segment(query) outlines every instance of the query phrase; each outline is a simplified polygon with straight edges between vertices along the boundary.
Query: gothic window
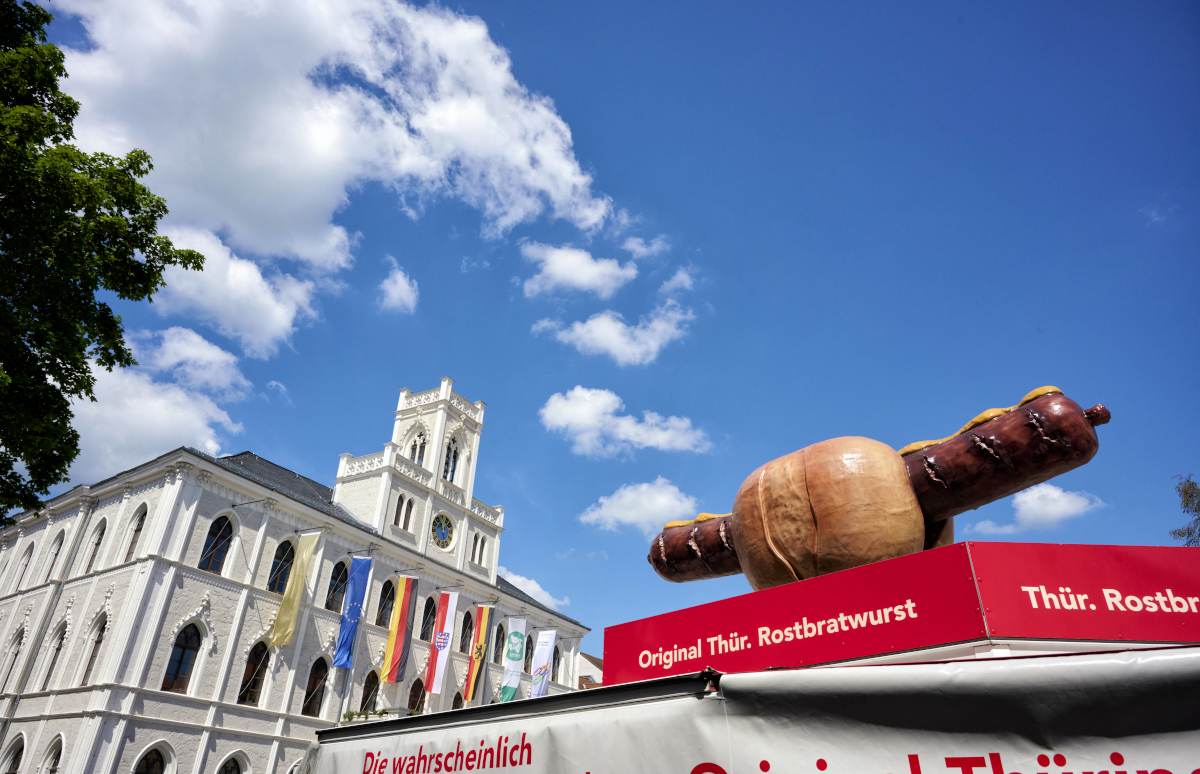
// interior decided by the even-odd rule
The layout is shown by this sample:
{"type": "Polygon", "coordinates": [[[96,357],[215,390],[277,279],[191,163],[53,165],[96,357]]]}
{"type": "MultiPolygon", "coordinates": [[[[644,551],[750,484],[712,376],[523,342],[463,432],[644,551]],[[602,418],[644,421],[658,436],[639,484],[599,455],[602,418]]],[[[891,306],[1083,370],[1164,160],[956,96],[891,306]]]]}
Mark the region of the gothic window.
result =
{"type": "Polygon", "coordinates": [[[498,624],[496,628],[493,649],[492,661],[496,664],[502,664],[503,660],[504,651],[507,645],[505,634],[505,629],[503,624],[498,624]]]}
{"type": "Polygon", "coordinates": [[[218,774],[242,774],[242,769],[240,764],[236,758],[229,758],[221,767],[218,772],[218,774]]]}
{"type": "Polygon", "coordinates": [[[84,573],[86,574],[91,572],[95,566],[106,530],[106,522],[102,521],[98,528],[94,532],[91,544],[89,558],[84,573]]]}
{"type": "Polygon", "coordinates": [[[528,635],[526,642],[523,670],[525,673],[532,674],[532,661],[534,644],[531,635],[528,635]]]}
{"type": "Polygon", "coordinates": [[[465,654],[469,654],[471,649],[473,634],[473,617],[469,611],[463,614],[462,629],[460,636],[459,651],[465,654]]]}
{"type": "Polygon", "coordinates": [[[107,620],[106,616],[102,616],[98,624],[95,628],[95,632],[90,653],[81,682],[81,686],[88,685],[92,677],[98,657],[104,638],[107,625],[107,620]]]}
{"type": "Polygon", "coordinates": [[[134,770],[134,774],[163,774],[166,770],[166,763],[163,755],[157,748],[150,751],[140,759],[134,770]]]}
{"type": "Polygon", "coordinates": [[[463,697],[461,692],[456,692],[452,704],[452,709],[456,710],[462,708],[464,703],[463,697]]]}
{"type": "Polygon", "coordinates": [[[376,625],[384,627],[389,627],[395,600],[395,585],[389,580],[384,583],[381,590],[376,621],[376,625]]]}
{"type": "Polygon", "coordinates": [[[66,630],[65,625],[54,640],[55,644],[51,652],[50,659],[40,691],[46,691],[49,685],[65,642],[66,630]]]}
{"type": "Polygon", "coordinates": [[[4,769],[4,774],[17,774],[21,766],[24,749],[24,743],[23,739],[18,739],[18,741],[11,747],[6,759],[4,769]]]}
{"type": "Polygon", "coordinates": [[[238,704],[257,706],[269,663],[269,653],[266,643],[260,641],[252,648],[248,657],[241,685],[237,699],[238,704]]]}
{"type": "Polygon", "coordinates": [[[398,496],[396,506],[393,517],[393,526],[397,527],[401,527],[403,510],[405,503],[405,498],[402,496],[398,496]]]}
{"type": "Polygon", "coordinates": [[[22,651],[24,636],[24,630],[22,630],[14,638],[10,647],[8,662],[3,681],[0,685],[0,693],[7,692],[9,680],[22,651]]]}
{"type": "Polygon", "coordinates": [[[51,577],[63,544],[65,532],[58,535],[51,548],[49,558],[46,567],[45,575],[43,582],[49,581],[51,577]]]}
{"type": "Polygon", "coordinates": [[[470,561],[477,564],[477,558],[480,540],[480,536],[477,532],[473,539],[472,548],[470,556],[470,561]]]}
{"type": "Polygon", "coordinates": [[[58,774],[60,764],[62,749],[62,743],[61,738],[55,741],[45,759],[45,762],[41,770],[45,774],[58,774]]]}
{"type": "Polygon", "coordinates": [[[443,479],[453,483],[457,466],[459,452],[457,439],[453,438],[448,442],[442,475],[443,479]]]}
{"type": "Polygon", "coordinates": [[[178,635],[173,646],[166,672],[160,690],[186,694],[195,662],[202,640],[198,627],[194,624],[189,624],[178,635]]]}
{"type": "Polygon", "coordinates": [[[403,517],[402,528],[406,531],[411,531],[411,520],[414,504],[414,499],[409,499],[406,504],[404,518],[403,517]]]}
{"type": "Polygon", "coordinates": [[[364,683],[362,697],[360,704],[360,712],[375,712],[380,683],[377,672],[372,671],[367,674],[364,683]]]}
{"type": "Polygon", "coordinates": [[[410,450],[410,460],[419,466],[423,465],[424,458],[426,447],[426,437],[424,432],[420,432],[413,440],[410,450]]]}
{"type": "Polygon", "coordinates": [[[432,641],[434,627],[436,623],[437,606],[432,597],[428,597],[426,601],[423,612],[420,634],[420,639],[426,641],[432,641]]]}
{"type": "Polygon", "coordinates": [[[128,549],[124,561],[129,563],[134,557],[137,550],[147,513],[144,504],[139,510],[131,536],[128,549]]]}
{"type": "Polygon", "coordinates": [[[423,712],[425,699],[425,693],[423,681],[419,678],[414,681],[410,691],[407,706],[411,713],[419,714],[423,712]]]}
{"type": "Polygon", "coordinates": [[[14,590],[19,590],[24,579],[25,574],[31,561],[35,545],[31,544],[24,553],[17,571],[16,577],[16,581],[13,587],[14,590]]]}
{"type": "Polygon", "coordinates": [[[556,645],[553,652],[551,675],[551,682],[559,682],[559,674],[561,659],[561,655],[559,647],[556,645]]]}
{"type": "Polygon", "coordinates": [[[209,529],[199,563],[197,568],[221,575],[226,556],[232,541],[233,527],[228,517],[222,516],[214,521],[209,529]]]}
{"type": "Polygon", "coordinates": [[[345,562],[339,562],[334,567],[331,575],[324,607],[328,610],[340,613],[348,579],[348,570],[345,562]]]}
{"type": "Polygon", "coordinates": [[[294,547],[292,541],[285,541],[278,546],[274,556],[267,586],[268,591],[280,594],[285,592],[288,580],[295,556],[294,547]]]}
{"type": "Polygon", "coordinates": [[[319,717],[328,671],[328,664],[324,658],[319,658],[311,667],[301,712],[304,716],[319,717]]]}

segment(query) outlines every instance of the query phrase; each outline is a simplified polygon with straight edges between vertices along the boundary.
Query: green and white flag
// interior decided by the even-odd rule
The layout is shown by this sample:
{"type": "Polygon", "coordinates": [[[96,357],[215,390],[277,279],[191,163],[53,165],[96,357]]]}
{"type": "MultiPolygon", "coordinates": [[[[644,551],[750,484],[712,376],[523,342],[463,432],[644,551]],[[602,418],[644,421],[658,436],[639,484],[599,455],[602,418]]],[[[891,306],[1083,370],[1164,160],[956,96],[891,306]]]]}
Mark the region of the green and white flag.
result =
{"type": "Polygon", "coordinates": [[[532,679],[531,698],[546,696],[551,676],[550,674],[552,655],[556,638],[556,630],[550,629],[539,632],[534,653],[532,668],[532,679]]]}
{"type": "Polygon", "coordinates": [[[507,644],[505,650],[503,677],[501,690],[500,701],[505,702],[513,700],[517,695],[523,670],[525,649],[525,619],[509,619],[507,644]]]}

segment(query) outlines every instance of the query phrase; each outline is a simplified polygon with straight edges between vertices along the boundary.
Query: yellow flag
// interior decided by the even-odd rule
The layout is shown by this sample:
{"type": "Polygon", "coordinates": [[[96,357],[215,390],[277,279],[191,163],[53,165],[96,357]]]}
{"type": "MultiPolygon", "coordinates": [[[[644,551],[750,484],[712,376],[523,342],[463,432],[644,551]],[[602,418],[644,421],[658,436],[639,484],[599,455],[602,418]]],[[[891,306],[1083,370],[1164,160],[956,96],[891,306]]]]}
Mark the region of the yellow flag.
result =
{"type": "Polygon", "coordinates": [[[302,597],[304,592],[308,567],[320,535],[320,532],[301,536],[288,578],[282,604],[276,616],[271,633],[270,643],[275,648],[281,647],[289,643],[293,636],[302,597]]]}

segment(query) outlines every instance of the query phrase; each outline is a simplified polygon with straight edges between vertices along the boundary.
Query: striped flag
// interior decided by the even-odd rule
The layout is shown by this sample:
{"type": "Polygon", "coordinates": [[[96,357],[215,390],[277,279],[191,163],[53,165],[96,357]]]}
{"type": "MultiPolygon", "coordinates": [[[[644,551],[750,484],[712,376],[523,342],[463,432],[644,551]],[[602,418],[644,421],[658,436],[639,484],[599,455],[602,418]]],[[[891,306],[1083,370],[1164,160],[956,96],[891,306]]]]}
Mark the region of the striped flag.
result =
{"type": "Polygon", "coordinates": [[[470,650],[470,659],[463,694],[469,702],[476,697],[480,681],[482,683],[483,666],[486,662],[490,642],[493,607],[480,605],[476,610],[476,626],[470,650]]]}
{"type": "Polygon", "coordinates": [[[458,596],[458,592],[442,593],[439,599],[437,614],[425,681],[426,693],[441,693],[443,680],[450,654],[458,596]]]}
{"type": "Polygon", "coordinates": [[[411,640],[417,604],[418,578],[402,577],[397,579],[397,591],[389,628],[389,636],[383,664],[383,678],[385,682],[398,682],[403,681],[411,651],[411,640]]]}

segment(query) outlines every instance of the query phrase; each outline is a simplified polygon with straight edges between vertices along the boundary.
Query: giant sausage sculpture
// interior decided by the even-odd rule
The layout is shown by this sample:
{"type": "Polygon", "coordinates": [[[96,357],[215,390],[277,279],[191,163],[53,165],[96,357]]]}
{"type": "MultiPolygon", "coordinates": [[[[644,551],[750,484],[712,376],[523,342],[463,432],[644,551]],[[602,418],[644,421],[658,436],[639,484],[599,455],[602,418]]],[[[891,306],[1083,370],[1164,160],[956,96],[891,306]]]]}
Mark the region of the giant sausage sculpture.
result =
{"type": "Polygon", "coordinates": [[[1108,422],[1111,414],[1102,404],[1084,410],[1055,387],[1044,387],[1027,394],[1015,407],[985,411],[949,438],[912,444],[897,452],[881,442],[859,437],[844,437],[821,442],[764,464],[744,481],[735,498],[731,515],[702,514],[690,522],[670,522],[653,541],[647,558],[661,577],[677,583],[744,572],[753,589],[761,589],[953,543],[953,517],[1047,480],[1089,462],[1099,448],[1094,427],[1108,422]]]}

